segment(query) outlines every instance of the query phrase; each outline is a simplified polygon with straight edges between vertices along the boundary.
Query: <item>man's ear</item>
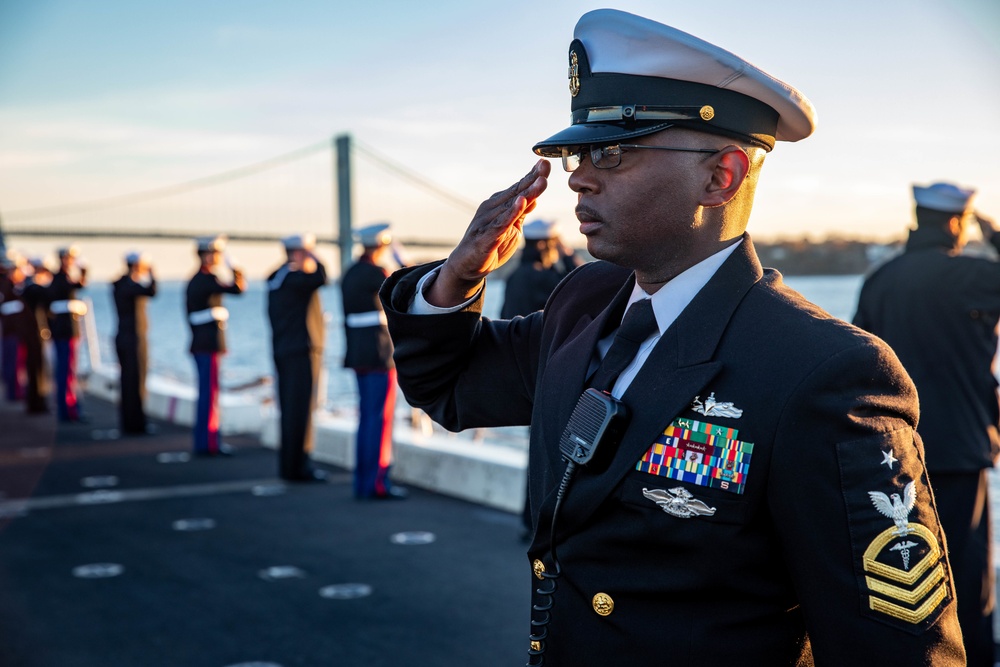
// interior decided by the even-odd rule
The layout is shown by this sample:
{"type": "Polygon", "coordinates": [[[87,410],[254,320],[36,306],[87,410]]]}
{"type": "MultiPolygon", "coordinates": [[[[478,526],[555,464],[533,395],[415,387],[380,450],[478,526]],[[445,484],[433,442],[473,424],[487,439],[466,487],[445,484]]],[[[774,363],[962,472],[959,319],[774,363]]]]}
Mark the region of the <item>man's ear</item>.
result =
{"type": "Polygon", "coordinates": [[[734,198],[749,173],[750,163],[748,155],[737,146],[728,145],[713,157],[714,168],[709,182],[701,199],[700,204],[705,207],[714,207],[724,205],[734,198]]]}

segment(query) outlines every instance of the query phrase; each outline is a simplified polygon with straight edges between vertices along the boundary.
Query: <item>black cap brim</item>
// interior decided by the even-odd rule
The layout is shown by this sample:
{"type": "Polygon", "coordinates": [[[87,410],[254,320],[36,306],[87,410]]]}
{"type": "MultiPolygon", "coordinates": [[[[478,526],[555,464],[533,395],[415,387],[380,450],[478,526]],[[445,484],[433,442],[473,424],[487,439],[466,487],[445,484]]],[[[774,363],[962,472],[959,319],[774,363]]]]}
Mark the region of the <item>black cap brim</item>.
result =
{"type": "Polygon", "coordinates": [[[534,145],[532,150],[540,156],[552,158],[561,157],[563,149],[575,149],[581,147],[593,145],[609,145],[622,141],[652,134],[672,127],[674,123],[658,123],[641,125],[633,123],[628,127],[616,124],[592,123],[580,123],[569,127],[547,139],[534,145]]]}

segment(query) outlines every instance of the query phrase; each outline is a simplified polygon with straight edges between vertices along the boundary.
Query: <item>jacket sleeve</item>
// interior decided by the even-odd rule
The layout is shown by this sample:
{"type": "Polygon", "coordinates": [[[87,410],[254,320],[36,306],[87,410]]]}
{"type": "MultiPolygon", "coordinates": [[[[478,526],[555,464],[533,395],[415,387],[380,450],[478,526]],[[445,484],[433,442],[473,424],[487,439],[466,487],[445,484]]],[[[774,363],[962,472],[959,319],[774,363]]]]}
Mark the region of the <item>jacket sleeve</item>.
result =
{"type": "Polygon", "coordinates": [[[941,529],[925,469],[923,447],[915,431],[918,415],[916,389],[892,352],[876,338],[867,336],[812,368],[782,406],[774,445],[768,499],[778,536],[802,608],[817,667],[860,665],[956,666],[965,664],[952,579],[941,529]]]}
{"type": "Polygon", "coordinates": [[[397,271],[384,282],[380,294],[394,346],[394,358],[399,384],[409,403],[424,410],[437,422],[449,430],[458,431],[469,428],[529,424],[531,416],[542,320],[541,313],[511,321],[492,321],[481,316],[483,294],[465,310],[444,315],[416,315],[407,313],[419,279],[438,266],[440,262],[397,271]]]}

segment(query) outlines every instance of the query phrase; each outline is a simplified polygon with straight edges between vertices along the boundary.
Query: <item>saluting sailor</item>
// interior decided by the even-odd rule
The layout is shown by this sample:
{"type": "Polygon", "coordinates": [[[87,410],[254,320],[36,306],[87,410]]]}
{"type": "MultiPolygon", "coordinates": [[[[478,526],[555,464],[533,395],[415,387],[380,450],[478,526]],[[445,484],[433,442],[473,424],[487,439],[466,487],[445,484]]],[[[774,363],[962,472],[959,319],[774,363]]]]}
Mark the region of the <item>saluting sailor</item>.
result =
{"type": "Polygon", "coordinates": [[[282,241],[288,260],[268,277],[268,313],[272,334],[272,348],[277,380],[277,392],[280,409],[281,439],[279,454],[279,474],[283,479],[299,482],[321,482],[327,480],[327,473],[311,465],[309,455],[313,447],[313,415],[321,373],[325,334],[324,316],[318,290],[327,283],[326,268],[314,254],[315,238],[312,234],[286,236],[282,241]]]}
{"type": "Polygon", "coordinates": [[[197,251],[200,262],[200,269],[189,281],[186,292],[186,311],[192,335],[190,349],[196,365],[198,377],[198,399],[193,436],[194,454],[203,456],[232,455],[233,449],[219,440],[219,357],[226,352],[225,331],[229,314],[223,305],[223,294],[241,294],[246,288],[246,281],[240,268],[232,267],[232,282],[224,282],[213,272],[222,264],[225,245],[224,236],[198,238],[197,251]]]}
{"type": "Polygon", "coordinates": [[[126,271],[111,287],[118,320],[115,345],[120,367],[120,398],[119,402],[120,424],[122,432],[128,434],[147,434],[148,427],[144,410],[145,386],[148,353],[147,344],[148,320],[146,309],[148,299],[156,294],[157,286],[149,258],[145,253],[130,252],[125,255],[126,271]]]}
{"type": "Polygon", "coordinates": [[[77,298],[77,291],[87,286],[87,268],[78,261],[80,251],[75,245],[58,249],[59,268],[48,287],[51,338],[55,348],[55,365],[54,374],[56,393],[57,416],[60,422],[84,421],[77,391],[76,367],[80,333],[79,320],[88,313],[86,303],[77,298]]]}
{"type": "Polygon", "coordinates": [[[389,223],[379,223],[356,230],[355,234],[363,247],[363,253],[343,276],[341,282],[346,344],[344,366],[355,371],[359,392],[359,420],[356,447],[356,464],[354,476],[354,496],[360,499],[399,499],[405,496],[404,490],[394,486],[388,478],[392,459],[392,434],[396,389],[396,374],[392,358],[392,346],[378,294],[379,289],[388,274],[383,266],[391,258],[393,239],[389,223]]]}
{"type": "Polygon", "coordinates": [[[601,261],[583,265],[560,283],[542,312],[495,322],[480,316],[488,274],[516,252],[522,221],[546,187],[550,164],[541,160],[523,179],[481,204],[464,238],[446,260],[396,272],[380,290],[393,339],[400,384],[408,400],[449,429],[531,424],[529,472],[534,535],[528,550],[533,601],[528,648],[532,665],[668,665],[672,667],[877,666],[964,665],[952,577],[917,434],[918,403],[913,384],[887,344],[825,313],[785,286],[778,272],[762,269],[746,228],[764,157],[778,141],[798,141],[814,132],[815,112],[802,93],[727,51],[669,26],[623,12],[599,9],[581,17],[568,52],[572,126],[535,145],[536,154],[562,160],[578,200],[576,211],[589,252],[601,261]],[[907,498],[889,512],[876,493],[907,498]]]}

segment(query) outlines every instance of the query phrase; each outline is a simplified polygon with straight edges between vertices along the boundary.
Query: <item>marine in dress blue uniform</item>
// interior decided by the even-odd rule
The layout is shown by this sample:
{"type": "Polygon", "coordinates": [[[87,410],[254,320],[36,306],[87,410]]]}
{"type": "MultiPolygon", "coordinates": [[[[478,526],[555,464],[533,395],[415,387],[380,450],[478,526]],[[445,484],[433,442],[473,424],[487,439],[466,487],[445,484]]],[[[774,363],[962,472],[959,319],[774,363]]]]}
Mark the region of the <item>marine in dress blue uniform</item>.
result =
{"type": "Polygon", "coordinates": [[[46,360],[44,352],[45,343],[51,338],[48,314],[48,286],[51,280],[51,272],[41,258],[34,257],[29,260],[31,274],[27,275],[20,289],[20,297],[26,309],[22,313],[21,326],[22,338],[25,348],[25,365],[27,377],[26,398],[26,412],[30,414],[44,414],[49,412],[47,397],[50,392],[46,360]]]}
{"type": "Polygon", "coordinates": [[[660,665],[691,667],[806,665],[963,665],[964,660],[950,568],[915,426],[919,407],[913,385],[889,347],[873,336],[832,317],[784,285],[779,273],[761,267],[746,228],[764,155],[779,141],[799,141],[813,132],[816,113],[802,93],[728,52],[666,25],[614,10],[597,10],[581,17],[568,56],[573,126],[534,146],[535,153],[562,159],[578,201],[576,212],[590,253],[601,261],[586,264],[561,282],[542,312],[495,322],[480,316],[486,276],[515,252],[522,222],[546,186],[549,164],[540,161],[522,180],[481,204],[465,236],[446,261],[396,272],[381,289],[401,386],[408,400],[450,430],[530,423],[529,478],[534,531],[525,572],[533,587],[528,663],[551,665],[660,665]],[[608,422],[607,438],[596,440],[603,416],[626,413],[608,422]],[[595,460],[577,464],[597,440],[595,460]]]}
{"type": "Polygon", "coordinates": [[[313,446],[313,415],[321,373],[324,342],[324,316],[318,290],[327,283],[326,267],[314,256],[315,237],[310,234],[284,237],[283,244],[288,260],[268,277],[268,315],[272,333],[272,348],[277,380],[277,389],[280,411],[281,439],[279,451],[279,475],[288,481],[321,482],[327,479],[327,473],[312,466],[309,456],[313,446]]]}
{"type": "Polygon", "coordinates": [[[5,395],[8,402],[19,402],[24,396],[23,380],[24,348],[20,323],[24,309],[24,305],[20,298],[19,291],[23,278],[22,269],[15,257],[9,253],[0,254],[0,333],[2,337],[0,344],[0,369],[2,369],[2,380],[5,386],[5,395]]]}
{"type": "Polygon", "coordinates": [[[359,392],[359,420],[356,444],[356,464],[354,474],[354,496],[359,499],[394,499],[403,497],[403,490],[393,486],[389,476],[392,460],[392,434],[396,387],[396,374],[392,357],[392,343],[387,330],[378,291],[388,274],[381,265],[391,253],[392,236],[389,224],[380,223],[356,230],[356,234],[364,249],[363,253],[342,277],[341,284],[346,344],[344,366],[355,371],[359,392]]]}
{"type": "Polygon", "coordinates": [[[240,269],[233,268],[233,282],[223,282],[213,272],[222,262],[225,240],[221,237],[205,237],[198,240],[197,247],[200,264],[199,270],[189,281],[186,292],[186,312],[191,331],[190,351],[194,358],[198,377],[198,399],[193,436],[193,450],[196,455],[205,456],[227,455],[232,454],[231,448],[219,440],[220,420],[218,404],[219,386],[219,359],[226,351],[225,332],[229,314],[222,304],[224,294],[240,294],[246,289],[246,282],[240,269]]]}
{"type": "Polygon", "coordinates": [[[147,339],[148,326],[147,300],[156,295],[157,285],[148,257],[144,253],[130,252],[125,256],[126,272],[112,284],[112,293],[118,320],[115,342],[115,346],[120,368],[120,389],[119,412],[121,431],[127,434],[147,434],[148,426],[144,409],[145,385],[148,352],[147,339]]]}
{"type": "Polygon", "coordinates": [[[994,665],[993,617],[995,592],[987,471],[993,466],[1000,451],[1000,408],[993,369],[997,351],[997,325],[1000,320],[1000,264],[994,256],[980,257],[962,254],[971,220],[977,220],[985,241],[1000,251],[1000,237],[991,220],[973,210],[975,191],[948,183],[936,183],[928,186],[914,185],[916,227],[911,230],[903,253],[877,268],[864,282],[853,323],[881,337],[891,346],[917,386],[921,407],[918,429],[926,448],[927,463],[955,577],[959,617],[970,667],[985,667],[994,665]]]}
{"type": "Polygon", "coordinates": [[[48,287],[48,300],[51,336],[55,352],[55,366],[54,373],[56,396],[57,416],[61,422],[83,421],[77,386],[76,368],[80,335],[79,321],[87,312],[87,304],[77,298],[77,291],[87,286],[87,271],[85,266],[78,266],[79,249],[73,246],[57,250],[60,266],[48,287]]]}

